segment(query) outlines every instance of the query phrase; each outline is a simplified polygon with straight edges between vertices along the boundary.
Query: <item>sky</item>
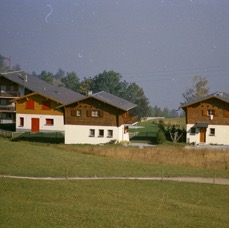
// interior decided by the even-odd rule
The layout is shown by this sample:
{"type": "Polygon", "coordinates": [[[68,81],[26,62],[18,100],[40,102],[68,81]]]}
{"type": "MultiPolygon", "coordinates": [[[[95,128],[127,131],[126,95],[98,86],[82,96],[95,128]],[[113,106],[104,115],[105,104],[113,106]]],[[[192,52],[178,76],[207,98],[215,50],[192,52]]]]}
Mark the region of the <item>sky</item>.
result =
{"type": "Polygon", "coordinates": [[[38,74],[43,70],[56,73],[60,67],[66,72],[76,72],[79,78],[92,77],[104,71],[112,70],[122,75],[122,79],[130,83],[134,82],[143,88],[146,96],[149,100],[151,106],[167,107],[171,109],[177,109],[183,100],[182,93],[192,85],[192,78],[197,75],[207,78],[210,92],[222,91],[229,92],[229,1],[225,0],[38,0],[0,0],[0,54],[11,59],[11,65],[19,64],[21,68],[29,73],[34,71],[38,74]]]}

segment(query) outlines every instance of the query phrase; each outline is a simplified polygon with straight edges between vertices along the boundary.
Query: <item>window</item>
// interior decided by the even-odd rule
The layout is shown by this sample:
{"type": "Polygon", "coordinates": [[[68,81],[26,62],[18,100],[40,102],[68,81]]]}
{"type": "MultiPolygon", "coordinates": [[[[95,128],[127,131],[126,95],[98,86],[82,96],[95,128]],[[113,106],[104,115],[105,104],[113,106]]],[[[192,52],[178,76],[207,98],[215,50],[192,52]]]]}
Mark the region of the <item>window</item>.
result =
{"type": "Polygon", "coordinates": [[[76,112],[76,116],[79,117],[81,116],[81,110],[77,110],[76,112]]]}
{"type": "Polygon", "coordinates": [[[0,102],[1,105],[6,105],[7,104],[6,99],[1,99],[0,102]]]}
{"type": "Polygon", "coordinates": [[[99,137],[104,137],[104,130],[103,129],[99,129],[99,137]]]}
{"type": "Polygon", "coordinates": [[[215,136],[215,128],[210,128],[210,136],[215,136]]]}
{"type": "Polygon", "coordinates": [[[26,109],[30,109],[34,110],[34,101],[32,100],[27,100],[26,103],[26,109]]]}
{"type": "Polygon", "coordinates": [[[192,127],[190,130],[190,134],[196,134],[196,128],[192,127]]]}
{"type": "Polygon", "coordinates": [[[108,138],[112,138],[113,136],[113,130],[108,130],[107,135],[108,138]]]}
{"type": "Polygon", "coordinates": [[[215,110],[206,110],[208,111],[207,115],[209,116],[213,115],[214,117],[215,113],[215,110]]]}
{"type": "Polygon", "coordinates": [[[129,131],[128,126],[125,126],[124,129],[124,134],[128,133],[129,131]]]}
{"type": "Polygon", "coordinates": [[[46,119],[46,125],[54,125],[54,120],[52,119],[46,119]]]}
{"type": "Polygon", "coordinates": [[[91,116],[94,117],[99,117],[99,111],[98,110],[94,110],[91,112],[91,116]]]}
{"type": "Polygon", "coordinates": [[[89,137],[94,137],[95,135],[95,130],[94,129],[90,129],[89,132],[89,137]]]}
{"type": "Polygon", "coordinates": [[[6,92],[6,87],[7,86],[3,85],[1,87],[1,92],[6,92]]]}
{"type": "Polygon", "coordinates": [[[19,126],[22,127],[24,126],[24,118],[22,117],[20,117],[19,122],[20,120],[19,126]]]}
{"type": "Polygon", "coordinates": [[[51,105],[50,102],[51,101],[43,101],[42,108],[42,110],[50,110],[51,105]]]}

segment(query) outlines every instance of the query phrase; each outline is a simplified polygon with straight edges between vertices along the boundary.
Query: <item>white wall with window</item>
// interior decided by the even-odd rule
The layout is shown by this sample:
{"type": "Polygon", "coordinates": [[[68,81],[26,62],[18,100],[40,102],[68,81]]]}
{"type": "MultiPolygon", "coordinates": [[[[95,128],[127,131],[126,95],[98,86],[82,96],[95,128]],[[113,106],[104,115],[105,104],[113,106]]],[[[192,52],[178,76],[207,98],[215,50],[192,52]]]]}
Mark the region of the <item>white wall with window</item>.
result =
{"type": "Polygon", "coordinates": [[[75,125],[65,125],[65,144],[101,144],[108,143],[113,140],[117,140],[118,142],[125,141],[129,141],[129,133],[124,131],[124,126],[117,127],[113,126],[95,126],[75,125]]]}
{"type": "MultiPolygon", "coordinates": [[[[221,125],[208,125],[207,129],[206,130],[206,144],[216,144],[220,145],[221,144],[225,145],[229,145],[229,126],[221,125]]],[[[198,128],[193,129],[193,124],[187,124],[187,131],[186,142],[189,143],[196,143],[196,144],[200,143],[200,129],[198,128]]]]}
{"type": "Polygon", "coordinates": [[[39,128],[41,132],[44,131],[55,131],[53,132],[59,131],[63,132],[64,130],[64,125],[63,116],[55,115],[44,115],[26,114],[16,114],[16,131],[20,132],[31,131],[32,118],[38,118],[39,120],[39,128]]]}

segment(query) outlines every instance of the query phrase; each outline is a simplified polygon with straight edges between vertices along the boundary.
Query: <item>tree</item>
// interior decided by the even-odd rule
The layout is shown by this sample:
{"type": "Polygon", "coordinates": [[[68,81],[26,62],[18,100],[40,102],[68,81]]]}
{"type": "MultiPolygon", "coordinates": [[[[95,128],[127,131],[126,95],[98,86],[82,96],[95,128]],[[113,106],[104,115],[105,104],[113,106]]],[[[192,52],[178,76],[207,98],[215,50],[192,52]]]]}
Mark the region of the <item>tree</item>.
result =
{"type": "Polygon", "coordinates": [[[53,83],[53,74],[50,72],[42,71],[40,75],[39,76],[40,79],[45,81],[51,84],[53,83]]]}
{"type": "Polygon", "coordinates": [[[88,95],[88,91],[92,91],[92,81],[93,81],[91,77],[87,78],[85,76],[82,82],[81,80],[80,87],[79,91],[81,94],[88,95]]]}
{"type": "Polygon", "coordinates": [[[206,96],[209,92],[209,88],[207,86],[208,81],[205,77],[199,76],[194,76],[192,80],[192,84],[191,88],[188,88],[182,95],[185,101],[185,103],[190,102],[196,99],[206,96]]]}
{"type": "Polygon", "coordinates": [[[76,73],[74,72],[69,72],[71,73],[67,73],[66,77],[63,77],[61,80],[61,81],[64,85],[65,87],[74,91],[78,92],[80,88],[80,80],[76,73]]]}
{"type": "Polygon", "coordinates": [[[60,79],[64,77],[65,75],[65,71],[62,69],[60,67],[55,75],[55,78],[60,79]]]}
{"type": "MultiPolygon", "coordinates": [[[[85,81],[90,88],[93,92],[105,91],[134,103],[137,104],[137,108],[131,111],[135,114],[139,116],[139,118],[150,115],[150,109],[149,102],[144,93],[144,90],[135,83],[129,83],[124,80],[125,81],[122,81],[122,77],[119,73],[112,71],[102,71],[104,72],[97,75],[89,81],[85,81]]],[[[85,88],[85,83],[84,85],[84,90],[85,88]]]]}
{"type": "Polygon", "coordinates": [[[104,91],[111,93],[111,94],[118,95],[121,88],[121,80],[122,76],[120,74],[113,71],[103,71],[103,73],[101,73],[95,76],[92,80],[91,86],[91,90],[95,93],[95,92],[104,91]]]}
{"type": "Polygon", "coordinates": [[[134,110],[139,117],[140,118],[147,116],[149,116],[151,111],[151,107],[150,109],[148,98],[145,96],[143,88],[139,87],[136,83],[131,83],[126,87],[125,91],[122,91],[123,95],[122,96],[123,98],[136,104],[137,104],[137,106],[136,110],[134,110]]]}

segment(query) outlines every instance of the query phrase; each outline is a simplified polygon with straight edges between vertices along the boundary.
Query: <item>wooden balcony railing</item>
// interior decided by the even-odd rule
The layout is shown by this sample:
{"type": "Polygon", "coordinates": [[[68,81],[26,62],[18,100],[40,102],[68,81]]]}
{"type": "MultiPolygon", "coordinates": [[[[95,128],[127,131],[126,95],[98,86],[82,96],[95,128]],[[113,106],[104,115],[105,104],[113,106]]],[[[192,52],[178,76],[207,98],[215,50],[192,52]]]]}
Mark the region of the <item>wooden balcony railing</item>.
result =
{"type": "Polygon", "coordinates": [[[8,98],[20,97],[20,92],[16,91],[0,91],[0,97],[8,97],[6,98],[10,97],[8,98]]]}

